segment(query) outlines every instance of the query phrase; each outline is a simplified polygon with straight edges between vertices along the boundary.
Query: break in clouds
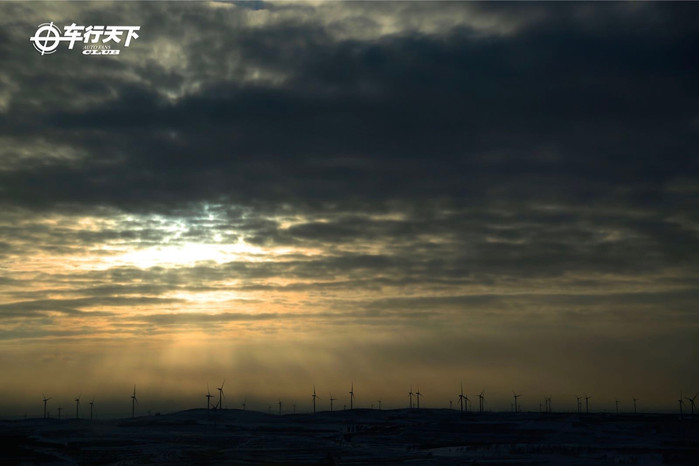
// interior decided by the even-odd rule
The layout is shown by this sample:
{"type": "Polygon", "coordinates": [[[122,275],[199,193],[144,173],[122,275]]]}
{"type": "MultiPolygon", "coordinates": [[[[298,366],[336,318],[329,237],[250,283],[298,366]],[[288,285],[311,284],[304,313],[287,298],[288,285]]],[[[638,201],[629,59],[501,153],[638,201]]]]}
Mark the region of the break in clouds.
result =
{"type": "MultiPolygon", "coordinates": [[[[543,379],[564,393],[593,388],[635,390],[650,377],[654,380],[643,396],[662,404],[661,391],[695,387],[696,317],[699,271],[699,112],[696,5],[686,4],[291,3],[33,3],[0,4],[0,340],[20,362],[44,352],[98,365],[121,360],[119,376],[143,378],[133,361],[143,352],[161,355],[152,366],[208,378],[226,371],[273,379],[264,369],[286,364],[290,384],[364,377],[366,385],[412,382],[417,367],[441,384],[465,379],[478,384],[532,385],[543,379]],[[48,57],[36,53],[27,39],[42,22],[141,25],[140,37],[116,57],[89,57],[63,49],[48,57]],[[197,350],[208,354],[221,344],[231,351],[197,369],[186,357],[167,357],[172,342],[201,342],[197,350]],[[320,350],[325,355],[312,370],[303,361],[320,350]],[[128,363],[115,356],[120,343],[131,349],[128,363]],[[86,348],[102,348],[100,363],[86,348]]],[[[78,369],[66,362],[54,375],[65,384],[78,369]]],[[[31,378],[37,374],[6,360],[7,370],[31,378]]],[[[108,376],[93,369],[89,381],[108,376]]]]}

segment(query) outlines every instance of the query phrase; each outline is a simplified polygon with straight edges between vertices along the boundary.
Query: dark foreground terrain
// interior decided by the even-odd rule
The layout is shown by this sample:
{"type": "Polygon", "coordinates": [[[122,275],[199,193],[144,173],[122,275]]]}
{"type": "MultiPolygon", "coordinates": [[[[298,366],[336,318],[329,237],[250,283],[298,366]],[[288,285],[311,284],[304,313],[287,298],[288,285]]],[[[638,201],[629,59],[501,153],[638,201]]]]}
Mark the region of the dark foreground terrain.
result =
{"type": "Polygon", "coordinates": [[[101,421],[41,419],[0,422],[1,464],[136,464],[153,463],[176,464],[493,464],[542,465],[595,464],[699,464],[699,419],[686,418],[681,420],[675,415],[637,415],[511,414],[495,413],[462,415],[452,410],[360,410],[277,416],[250,411],[230,410],[208,414],[206,410],[192,410],[167,415],[101,421]]]}

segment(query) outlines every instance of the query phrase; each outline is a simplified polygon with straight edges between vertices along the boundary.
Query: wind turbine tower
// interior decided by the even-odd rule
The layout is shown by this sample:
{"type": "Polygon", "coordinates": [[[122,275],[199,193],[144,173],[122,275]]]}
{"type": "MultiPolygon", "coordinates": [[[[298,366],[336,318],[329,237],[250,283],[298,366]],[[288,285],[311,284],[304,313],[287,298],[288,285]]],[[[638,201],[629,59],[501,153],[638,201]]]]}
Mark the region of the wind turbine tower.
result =
{"type": "Polygon", "coordinates": [[[350,393],[349,391],[350,397],[350,410],[353,410],[353,401],[355,396],[354,393],[353,388],[353,384],[352,382],[350,393]]]}
{"type": "Polygon", "coordinates": [[[637,414],[637,401],[639,401],[639,399],[635,398],[633,398],[634,410],[634,414],[637,414]]]}
{"type": "Polygon", "coordinates": [[[413,407],[413,398],[412,385],[410,386],[409,397],[409,408],[412,409],[413,407]]]}
{"type": "Polygon", "coordinates": [[[94,395],[93,398],[89,403],[90,407],[90,421],[94,420],[93,419],[93,415],[94,401],[94,395]]]}
{"type": "Polygon", "coordinates": [[[520,394],[515,394],[517,393],[513,391],[514,403],[514,412],[517,413],[519,412],[518,403],[518,398],[522,395],[520,394]]]}
{"type": "Polygon", "coordinates": [[[212,394],[211,396],[210,390],[208,384],[207,385],[207,395],[204,396],[207,398],[207,411],[210,411],[210,400],[213,396],[212,394]]]}
{"type": "Polygon", "coordinates": [[[464,399],[466,398],[463,392],[463,383],[461,383],[461,391],[459,395],[458,394],[460,405],[460,412],[463,413],[464,411],[464,399]]]}
{"type": "Polygon", "coordinates": [[[332,395],[330,392],[329,397],[330,395],[329,401],[330,399],[330,411],[333,412],[333,403],[336,399],[332,397],[332,395]]]}
{"type": "Polygon", "coordinates": [[[589,399],[592,397],[587,395],[585,396],[586,408],[586,414],[589,414],[589,399]]]}
{"type": "Polygon", "coordinates": [[[417,409],[421,408],[420,407],[420,397],[424,395],[419,391],[419,386],[416,393],[415,392],[417,403],[417,409]]]}
{"type": "Polygon", "coordinates": [[[137,404],[136,389],[135,385],[134,384],[133,393],[131,396],[132,402],[132,418],[135,418],[135,405],[137,404]]]}
{"type": "Polygon", "coordinates": [[[50,397],[48,398],[42,393],[44,409],[43,418],[46,419],[47,417],[47,401],[48,401],[52,398],[50,397]]]}
{"type": "Polygon", "coordinates": [[[316,398],[318,398],[317,394],[316,393],[315,384],[313,388],[313,393],[312,397],[313,401],[313,412],[315,415],[316,411],[316,398]]]}
{"type": "Polygon", "coordinates": [[[75,399],[76,405],[76,419],[79,419],[79,411],[80,399],[80,395],[77,395],[79,396],[75,399]]]}
{"type": "Polygon", "coordinates": [[[223,388],[225,384],[225,380],[224,378],[220,387],[216,387],[219,392],[219,398],[218,409],[223,409],[222,403],[223,393],[223,388]]]}
{"type": "Polygon", "coordinates": [[[685,398],[690,402],[691,408],[691,414],[693,418],[695,414],[695,400],[699,392],[697,392],[694,396],[690,398],[689,397],[685,398]]]}
{"type": "Polygon", "coordinates": [[[482,414],[484,410],[484,401],[485,399],[484,394],[484,390],[478,395],[479,399],[479,412],[482,414]]]}

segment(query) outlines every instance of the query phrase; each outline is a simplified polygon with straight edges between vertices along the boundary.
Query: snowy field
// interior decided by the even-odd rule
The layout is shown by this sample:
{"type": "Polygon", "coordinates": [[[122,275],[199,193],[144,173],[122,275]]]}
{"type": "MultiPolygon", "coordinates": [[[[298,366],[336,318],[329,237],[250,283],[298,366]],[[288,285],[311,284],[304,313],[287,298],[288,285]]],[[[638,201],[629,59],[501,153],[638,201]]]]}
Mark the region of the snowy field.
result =
{"type": "Polygon", "coordinates": [[[359,410],[276,416],[253,411],[227,410],[216,412],[193,410],[164,415],[99,421],[80,420],[34,419],[0,422],[0,435],[3,449],[2,464],[137,464],[152,463],[175,464],[428,464],[543,465],[633,464],[699,464],[699,419],[686,418],[681,421],[677,415],[542,414],[526,413],[517,414],[495,413],[462,415],[452,410],[421,409],[417,410],[359,410]]]}

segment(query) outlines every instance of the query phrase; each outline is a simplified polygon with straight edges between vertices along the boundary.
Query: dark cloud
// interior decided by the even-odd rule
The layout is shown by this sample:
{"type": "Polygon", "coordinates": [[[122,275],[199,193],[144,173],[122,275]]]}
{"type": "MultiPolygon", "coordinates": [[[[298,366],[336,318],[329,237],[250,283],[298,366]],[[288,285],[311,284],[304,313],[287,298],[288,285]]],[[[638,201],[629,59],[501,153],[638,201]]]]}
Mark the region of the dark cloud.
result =
{"type": "MultiPolygon", "coordinates": [[[[298,207],[357,203],[363,209],[395,199],[422,202],[445,198],[460,204],[487,203],[517,199],[578,204],[596,202],[665,207],[673,200],[663,189],[674,177],[698,174],[692,151],[698,136],[690,121],[697,116],[696,67],[690,51],[698,36],[691,28],[667,34],[663,22],[650,19],[656,13],[675,19],[674,7],[653,7],[636,14],[603,5],[589,8],[582,22],[577,8],[552,6],[549,18],[511,36],[475,37],[459,27],[440,35],[398,34],[370,40],[335,40],[321,24],[285,22],[264,28],[243,29],[223,38],[201,30],[202,39],[187,50],[189,60],[206,59],[220,51],[221,63],[234,56],[241,65],[284,73],[288,77],[277,84],[242,84],[235,79],[209,78],[201,88],[172,103],[153,86],[117,78],[107,79],[111,97],[86,108],[44,107],[27,126],[33,131],[50,134],[54,142],[80,147],[91,155],[76,166],[18,169],[3,173],[4,198],[10,203],[53,206],[56,202],[112,205],[122,208],[172,209],[194,202],[231,202],[255,206],[288,202],[298,207]],[[625,19],[623,28],[613,27],[610,18],[625,19]],[[202,52],[213,44],[211,55],[202,52]]],[[[179,6],[183,16],[222,26],[236,17],[229,14],[213,17],[179,6]]],[[[33,92],[47,92],[46,84],[35,83],[33,92]]],[[[102,66],[87,65],[92,72],[106,73],[102,66]]],[[[131,72],[150,76],[147,69],[135,68],[131,72]]],[[[175,34],[175,23],[160,34],[175,34]]]]}

